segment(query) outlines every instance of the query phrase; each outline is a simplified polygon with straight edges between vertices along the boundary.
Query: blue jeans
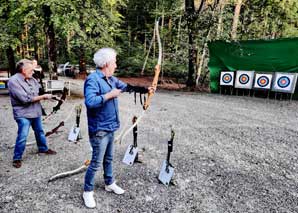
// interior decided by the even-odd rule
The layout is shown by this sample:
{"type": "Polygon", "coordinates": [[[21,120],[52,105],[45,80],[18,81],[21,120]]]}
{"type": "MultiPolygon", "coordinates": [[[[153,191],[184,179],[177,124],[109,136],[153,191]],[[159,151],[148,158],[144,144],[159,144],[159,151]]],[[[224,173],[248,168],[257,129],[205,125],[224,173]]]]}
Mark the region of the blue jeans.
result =
{"type": "Polygon", "coordinates": [[[14,152],[13,160],[21,160],[24,151],[26,146],[26,141],[29,131],[30,125],[34,131],[35,136],[39,152],[44,152],[48,150],[47,144],[46,143],[46,139],[42,126],[41,117],[36,117],[38,118],[17,118],[16,121],[18,126],[18,130],[15,147],[14,152]]]}
{"type": "Polygon", "coordinates": [[[94,136],[90,136],[90,141],[92,148],[92,159],[85,175],[85,178],[84,191],[93,191],[94,187],[94,179],[96,171],[98,170],[102,162],[103,166],[104,174],[104,181],[106,185],[110,185],[114,182],[113,177],[112,160],[113,162],[113,150],[114,132],[98,131],[94,136]]]}

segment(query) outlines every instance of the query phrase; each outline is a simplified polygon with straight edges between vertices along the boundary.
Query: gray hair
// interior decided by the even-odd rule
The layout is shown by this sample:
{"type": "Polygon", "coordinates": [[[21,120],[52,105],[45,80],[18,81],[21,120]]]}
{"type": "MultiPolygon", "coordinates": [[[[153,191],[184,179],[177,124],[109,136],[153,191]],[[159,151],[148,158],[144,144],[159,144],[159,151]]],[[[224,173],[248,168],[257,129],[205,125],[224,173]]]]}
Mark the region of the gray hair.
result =
{"type": "Polygon", "coordinates": [[[25,59],[21,59],[18,63],[17,61],[16,68],[16,72],[17,72],[21,73],[24,68],[28,67],[28,63],[29,64],[33,65],[33,62],[31,60],[25,59]]]}
{"type": "Polygon", "coordinates": [[[117,54],[115,50],[112,48],[100,48],[94,55],[93,60],[97,67],[101,68],[105,66],[108,63],[115,59],[117,54]]]}

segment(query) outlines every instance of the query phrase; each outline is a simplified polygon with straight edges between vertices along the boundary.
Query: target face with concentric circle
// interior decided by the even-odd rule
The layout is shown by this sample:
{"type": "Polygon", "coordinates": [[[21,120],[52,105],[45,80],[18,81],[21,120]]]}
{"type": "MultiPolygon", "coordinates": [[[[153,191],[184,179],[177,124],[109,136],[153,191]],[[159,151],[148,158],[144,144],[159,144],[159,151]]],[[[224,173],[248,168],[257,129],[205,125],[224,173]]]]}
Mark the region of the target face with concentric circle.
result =
{"type": "Polygon", "coordinates": [[[221,74],[220,81],[220,85],[223,86],[233,86],[234,82],[234,72],[232,71],[222,71],[221,74]]]}
{"type": "Polygon", "coordinates": [[[280,77],[277,81],[277,85],[281,88],[285,88],[289,86],[291,82],[289,78],[287,76],[284,76],[280,77]]]}
{"type": "Polygon", "coordinates": [[[266,87],[269,83],[269,78],[266,76],[261,76],[261,77],[257,79],[257,82],[258,86],[262,87],[266,87]]]}
{"type": "Polygon", "coordinates": [[[235,88],[246,89],[252,89],[254,76],[254,71],[248,71],[240,70],[236,72],[236,75],[235,88]]]}
{"type": "Polygon", "coordinates": [[[239,77],[239,82],[242,84],[247,84],[248,83],[250,79],[248,75],[246,74],[241,74],[239,77]]]}
{"type": "Polygon", "coordinates": [[[222,80],[224,83],[230,83],[232,81],[232,77],[230,73],[227,73],[223,75],[222,80]]]}
{"type": "Polygon", "coordinates": [[[272,81],[273,75],[270,73],[256,73],[255,77],[254,88],[257,89],[263,89],[267,90],[271,88],[272,81]]]}
{"type": "Polygon", "coordinates": [[[286,73],[276,72],[274,78],[273,84],[272,91],[279,92],[289,93],[293,94],[295,91],[296,84],[297,80],[297,74],[295,73],[286,73]]]}

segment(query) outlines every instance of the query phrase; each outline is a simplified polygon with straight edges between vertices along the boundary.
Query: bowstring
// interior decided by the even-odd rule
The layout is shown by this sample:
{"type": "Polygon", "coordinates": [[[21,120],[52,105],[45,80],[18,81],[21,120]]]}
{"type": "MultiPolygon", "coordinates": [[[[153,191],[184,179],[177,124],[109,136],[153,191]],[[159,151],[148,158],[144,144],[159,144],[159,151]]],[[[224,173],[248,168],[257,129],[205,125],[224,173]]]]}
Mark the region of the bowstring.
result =
{"type": "MultiPolygon", "coordinates": [[[[143,110],[141,114],[142,115],[137,116],[137,120],[135,122],[130,128],[125,131],[124,131],[126,127],[122,129],[119,135],[114,139],[114,143],[118,143],[121,144],[121,142],[125,137],[140,121],[145,114],[145,112],[148,110],[143,110]]],[[[159,32],[157,28],[158,28],[158,25],[155,24],[154,30],[153,37],[151,41],[150,47],[145,60],[142,71],[142,73],[146,65],[147,59],[148,54],[149,56],[150,50],[152,45],[154,40],[156,39],[154,38],[159,36],[159,32]]],[[[158,43],[159,47],[159,52],[158,63],[160,66],[162,58],[160,57],[162,56],[161,51],[162,51],[160,42],[158,43]]],[[[127,126],[128,122],[128,120],[126,123],[127,126]]],[[[159,22],[159,21],[160,20],[156,21],[159,22]]]]}

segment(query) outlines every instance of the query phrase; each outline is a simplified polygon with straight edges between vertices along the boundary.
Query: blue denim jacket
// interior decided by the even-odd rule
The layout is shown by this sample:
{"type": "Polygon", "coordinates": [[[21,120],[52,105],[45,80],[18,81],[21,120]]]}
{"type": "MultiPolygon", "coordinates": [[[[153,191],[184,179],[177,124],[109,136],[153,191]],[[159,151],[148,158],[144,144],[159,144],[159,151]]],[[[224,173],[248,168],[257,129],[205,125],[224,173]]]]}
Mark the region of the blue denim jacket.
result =
{"type": "Polygon", "coordinates": [[[84,88],[85,104],[87,109],[88,129],[90,137],[100,130],[111,132],[117,130],[120,126],[118,106],[118,102],[117,97],[109,100],[105,100],[104,95],[109,92],[115,88],[120,89],[124,92],[125,90],[126,92],[127,84],[112,76],[107,79],[101,71],[97,69],[96,71],[88,76],[84,84],[84,88]]]}

